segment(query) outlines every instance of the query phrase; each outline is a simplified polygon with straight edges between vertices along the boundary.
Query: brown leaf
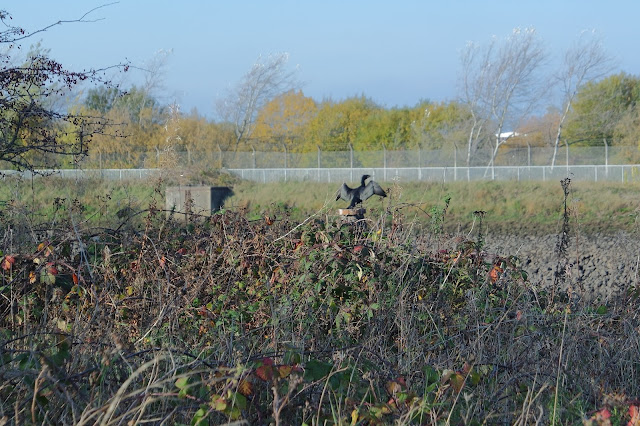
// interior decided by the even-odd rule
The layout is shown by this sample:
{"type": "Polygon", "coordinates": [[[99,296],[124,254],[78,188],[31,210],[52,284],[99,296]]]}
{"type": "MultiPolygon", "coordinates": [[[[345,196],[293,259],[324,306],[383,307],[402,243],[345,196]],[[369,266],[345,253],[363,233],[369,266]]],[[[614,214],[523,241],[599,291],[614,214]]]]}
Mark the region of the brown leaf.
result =
{"type": "Polygon", "coordinates": [[[501,274],[502,274],[503,270],[500,266],[496,265],[494,265],[489,274],[491,282],[494,283],[497,281],[501,274]]]}
{"type": "Polygon", "coordinates": [[[451,387],[455,390],[456,393],[459,393],[462,389],[464,385],[465,379],[463,375],[459,373],[455,373],[451,375],[450,380],[451,387]]]}
{"type": "Polygon", "coordinates": [[[11,269],[15,262],[15,257],[11,255],[5,255],[2,261],[1,266],[3,270],[7,271],[11,269]]]}
{"type": "Polygon", "coordinates": [[[252,383],[244,379],[239,382],[238,387],[238,392],[245,396],[249,396],[253,394],[253,387],[252,383]]]}

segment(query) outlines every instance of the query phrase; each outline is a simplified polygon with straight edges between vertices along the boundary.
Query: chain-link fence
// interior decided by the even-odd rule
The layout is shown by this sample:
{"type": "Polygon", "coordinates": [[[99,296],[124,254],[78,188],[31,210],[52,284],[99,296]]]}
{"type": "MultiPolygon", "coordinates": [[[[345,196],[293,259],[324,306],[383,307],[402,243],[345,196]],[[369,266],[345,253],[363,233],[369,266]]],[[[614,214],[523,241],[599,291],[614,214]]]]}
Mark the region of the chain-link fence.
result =
{"type": "Polygon", "coordinates": [[[556,152],[551,148],[519,147],[511,148],[503,147],[496,156],[494,164],[490,166],[491,150],[476,150],[467,165],[467,152],[454,146],[452,150],[413,150],[343,151],[289,152],[284,149],[280,152],[243,151],[235,152],[214,149],[207,151],[178,151],[171,149],[148,152],[109,154],[94,153],[77,164],[75,168],[55,171],[58,175],[77,178],[92,177],[111,179],[142,179],[168,169],[176,172],[201,170],[224,169],[245,179],[263,182],[298,180],[327,182],[358,181],[361,174],[369,174],[383,181],[398,179],[406,181],[452,181],[485,179],[506,180],[553,180],[569,176],[578,180],[604,181],[638,181],[639,150],[635,147],[560,147],[556,152]]]}
{"type": "MultiPolygon", "coordinates": [[[[385,149],[368,151],[349,150],[343,151],[325,151],[318,149],[314,152],[303,153],[288,151],[284,148],[279,151],[224,151],[215,146],[206,151],[166,149],[151,152],[93,153],[81,161],[79,168],[199,168],[203,169],[216,168],[238,169],[291,168],[384,168],[411,167],[484,167],[490,163],[492,153],[491,149],[475,150],[467,161],[468,153],[465,147],[454,147],[448,149],[432,150],[419,149],[407,150],[389,150],[385,149]]],[[[522,147],[509,147],[505,145],[499,151],[494,163],[495,166],[608,165],[640,164],[640,152],[637,147],[576,147],[562,146],[554,153],[554,148],[522,147]]]]}

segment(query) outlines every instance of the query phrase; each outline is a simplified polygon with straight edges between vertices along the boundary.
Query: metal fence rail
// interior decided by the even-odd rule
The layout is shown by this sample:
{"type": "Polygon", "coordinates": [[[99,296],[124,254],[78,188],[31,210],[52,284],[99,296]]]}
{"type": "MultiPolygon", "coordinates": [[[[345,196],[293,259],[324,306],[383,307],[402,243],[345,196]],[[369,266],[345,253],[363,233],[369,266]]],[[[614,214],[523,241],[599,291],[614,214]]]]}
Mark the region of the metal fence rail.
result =
{"type": "MultiPolygon", "coordinates": [[[[361,174],[368,174],[380,181],[419,181],[442,182],[490,180],[533,181],[550,181],[563,179],[567,177],[577,181],[640,182],[640,165],[571,165],[569,166],[496,166],[492,168],[484,167],[429,167],[317,168],[237,168],[224,170],[243,179],[263,183],[289,181],[327,182],[334,183],[359,181],[361,174]]],[[[180,169],[165,169],[151,168],[149,169],[82,169],[40,170],[34,174],[29,171],[20,172],[12,170],[0,171],[1,176],[18,175],[28,179],[42,175],[73,179],[139,180],[155,177],[167,172],[181,173],[180,169]]]]}
{"type": "Polygon", "coordinates": [[[640,182],[640,165],[575,165],[573,166],[497,166],[492,169],[485,167],[407,167],[385,168],[332,168],[228,169],[229,172],[244,179],[263,183],[287,181],[335,182],[354,182],[359,180],[362,174],[370,174],[375,180],[384,181],[398,180],[405,181],[420,181],[443,182],[489,180],[534,181],[544,181],[559,180],[568,177],[577,181],[640,182]]]}

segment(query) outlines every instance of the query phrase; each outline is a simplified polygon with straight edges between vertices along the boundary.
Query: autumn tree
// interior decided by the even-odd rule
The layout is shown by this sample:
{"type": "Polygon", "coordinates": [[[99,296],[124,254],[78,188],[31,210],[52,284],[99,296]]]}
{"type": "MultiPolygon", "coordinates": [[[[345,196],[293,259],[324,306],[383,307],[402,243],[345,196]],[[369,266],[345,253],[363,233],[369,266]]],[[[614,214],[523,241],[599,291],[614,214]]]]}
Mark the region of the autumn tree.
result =
{"type": "Polygon", "coordinates": [[[118,129],[117,133],[112,132],[95,135],[89,151],[92,157],[96,157],[101,168],[108,157],[111,166],[122,167],[142,167],[144,163],[144,158],[161,147],[163,138],[162,131],[163,122],[162,117],[158,112],[166,109],[154,99],[148,96],[146,91],[135,86],[131,87],[128,91],[122,91],[117,88],[100,86],[89,90],[86,95],[81,110],[84,115],[94,115],[104,117],[113,127],[118,129]]]}
{"type": "Polygon", "coordinates": [[[567,117],[565,128],[565,137],[572,143],[589,146],[601,146],[605,143],[614,143],[616,125],[628,114],[633,114],[640,99],[640,78],[624,73],[619,73],[602,79],[598,81],[590,81],[583,85],[577,93],[570,112],[567,117]]]}
{"type": "Polygon", "coordinates": [[[392,149],[406,149],[414,146],[412,143],[412,133],[413,112],[409,107],[388,109],[382,108],[374,108],[364,117],[359,125],[355,138],[352,145],[360,149],[377,150],[381,149],[383,145],[387,148],[392,149]]]}
{"type": "Polygon", "coordinates": [[[417,146],[428,149],[454,149],[458,142],[466,139],[469,121],[471,117],[470,111],[462,104],[458,102],[452,101],[453,102],[441,103],[424,102],[412,109],[412,127],[411,146],[417,146]]]}
{"type": "MultiPolygon", "coordinates": [[[[62,108],[53,103],[53,99],[61,99],[83,83],[103,84],[110,87],[110,82],[104,79],[105,69],[92,69],[88,71],[76,72],[65,69],[60,63],[49,57],[46,52],[32,51],[23,59],[19,59],[21,44],[35,34],[45,31],[54,25],[75,22],[87,22],[94,9],[77,19],[57,22],[47,27],[32,32],[11,24],[11,14],[0,9],[0,19],[5,29],[0,32],[0,44],[3,48],[0,54],[0,147],[0,161],[6,161],[17,169],[33,170],[37,168],[61,167],[63,158],[70,158],[76,161],[87,155],[88,144],[94,136],[106,132],[109,124],[100,116],[71,112],[62,112],[62,108]]],[[[116,65],[116,67],[126,70],[127,65],[116,65]]]]}
{"type": "Polygon", "coordinates": [[[380,108],[370,99],[363,96],[347,98],[340,102],[326,100],[320,104],[316,115],[309,123],[304,137],[307,150],[311,151],[319,147],[323,150],[332,151],[341,151],[348,150],[350,144],[356,149],[369,149],[380,141],[358,139],[360,128],[368,116],[380,108]],[[357,143],[359,140],[362,144],[357,143]]]}
{"type": "MultiPolygon", "coordinates": [[[[317,111],[317,106],[315,101],[311,97],[306,97],[301,90],[291,90],[276,97],[267,103],[259,112],[256,119],[256,125],[251,138],[258,141],[266,142],[267,146],[276,144],[279,145],[284,143],[289,149],[297,150],[301,150],[301,144],[295,142],[300,142],[302,138],[304,130],[308,124],[314,117],[317,111]]],[[[282,149],[278,145],[275,149],[282,149]]]]}
{"type": "Polygon", "coordinates": [[[299,84],[297,80],[297,69],[291,70],[287,68],[289,57],[288,53],[272,54],[264,58],[260,56],[251,68],[242,78],[239,83],[230,89],[226,96],[219,100],[216,104],[218,112],[222,119],[234,124],[235,140],[233,149],[237,151],[240,145],[251,137],[256,124],[256,118],[260,110],[270,101],[276,97],[291,90],[298,88],[299,84]]]}
{"type": "Polygon", "coordinates": [[[593,32],[583,32],[578,41],[569,48],[564,55],[562,65],[557,77],[560,84],[562,95],[562,104],[560,118],[558,122],[553,145],[554,149],[551,161],[551,166],[555,166],[557,153],[563,134],[563,127],[578,92],[585,83],[603,77],[612,68],[612,61],[605,51],[600,39],[596,37],[593,32]]]}
{"type": "Polygon", "coordinates": [[[540,99],[542,87],[539,72],[547,57],[535,30],[531,28],[522,29],[516,28],[508,38],[502,39],[495,38],[487,45],[468,44],[462,54],[462,97],[472,115],[472,119],[467,144],[467,163],[471,162],[471,156],[486,134],[491,134],[493,143],[489,165],[492,169],[499,147],[507,141],[501,135],[507,126],[517,127],[518,122],[531,111],[540,99]]]}

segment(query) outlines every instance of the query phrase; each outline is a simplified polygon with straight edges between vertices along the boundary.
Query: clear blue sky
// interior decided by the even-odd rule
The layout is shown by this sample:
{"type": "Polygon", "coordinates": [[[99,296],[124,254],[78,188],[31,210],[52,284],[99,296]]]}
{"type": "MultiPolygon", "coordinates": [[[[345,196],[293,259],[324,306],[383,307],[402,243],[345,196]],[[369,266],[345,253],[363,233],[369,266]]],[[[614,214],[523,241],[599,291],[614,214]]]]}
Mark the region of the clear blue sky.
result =
{"type": "MultiPolygon", "coordinates": [[[[107,66],[126,60],[141,66],[161,49],[173,49],[165,72],[166,102],[177,101],[185,113],[195,106],[202,115],[213,117],[215,100],[231,85],[237,83],[261,54],[289,52],[291,66],[299,65],[304,94],[319,101],[326,98],[337,100],[363,94],[385,107],[413,106],[421,100],[447,101],[456,98],[460,51],[468,41],[487,42],[494,35],[504,38],[516,27],[535,27],[551,55],[556,58],[585,30],[595,30],[602,36],[606,50],[617,60],[617,69],[635,75],[640,74],[640,57],[638,53],[640,1],[550,0],[500,0],[378,1],[374,0],[270,1],[121,0],[91,13],[87,19],[101,19],[92,23],[72,23],[54,27],[34,37],[28,44],[40,41],[53,57],[72,69],[107,66]]],[[[74,20],[95,7],[108,4],[110,0],[3,0],[0,6],[14,16],[13,24],[32,31],[59,20],[74,20]]],[[[125,83],[132,84],[139,78],[134,71],[125,83]]]]}

